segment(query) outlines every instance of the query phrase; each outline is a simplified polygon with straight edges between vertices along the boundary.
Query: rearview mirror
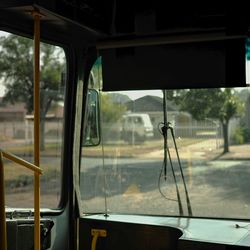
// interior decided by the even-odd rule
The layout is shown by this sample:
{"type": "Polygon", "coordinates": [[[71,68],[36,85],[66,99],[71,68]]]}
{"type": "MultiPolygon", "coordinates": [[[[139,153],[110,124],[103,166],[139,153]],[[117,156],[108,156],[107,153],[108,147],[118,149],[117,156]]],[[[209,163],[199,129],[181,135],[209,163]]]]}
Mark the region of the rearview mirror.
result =
{"type": "Polygon", "coordinates": [[[89,89],[87,95],[84,124],[83,131],[83,138],[82,145],[83,147],[92,146],[96,146],[100,144],[100,129],[99,108],[99,102],[98,93],[97,91],[93,89],[89,89]]]}

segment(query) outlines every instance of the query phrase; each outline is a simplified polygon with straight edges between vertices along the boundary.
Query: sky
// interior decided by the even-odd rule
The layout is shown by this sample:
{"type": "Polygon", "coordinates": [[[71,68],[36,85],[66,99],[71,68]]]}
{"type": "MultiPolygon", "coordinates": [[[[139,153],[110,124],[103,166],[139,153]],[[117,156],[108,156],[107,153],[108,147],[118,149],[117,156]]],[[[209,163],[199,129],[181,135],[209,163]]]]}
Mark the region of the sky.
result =
{"type": "Polygon", "coordinates": [[[4,89],[2,85],[0,87],[0,96],[1,98],[4,94],[4,89]]]}
{"type": "Polygon", "coordinates": [[[127,91],[117,92],[123,94],[124,94],[130,97],[130,99],[134,100],[147,95],[158,96],[162,97],[163,95],[162,91],[160,90],[144,90],[140,91],[127,91]]]}

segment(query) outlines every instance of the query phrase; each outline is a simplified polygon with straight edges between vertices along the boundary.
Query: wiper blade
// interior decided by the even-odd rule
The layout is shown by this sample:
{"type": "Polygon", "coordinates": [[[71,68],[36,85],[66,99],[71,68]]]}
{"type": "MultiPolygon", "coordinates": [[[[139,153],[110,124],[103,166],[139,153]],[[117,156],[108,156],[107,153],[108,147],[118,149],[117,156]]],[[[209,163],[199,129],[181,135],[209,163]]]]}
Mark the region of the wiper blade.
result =
{"type": "Polygon", "coordinates": [[[169,125],[169,126],[171,133],[174,144],[175,150],[177,157],[178,164],[180,169],[182,179],[184,187],[186,199],[188,211],[189,216],[192,216],[192,212],[191,203],[189,197],[187,188],[186,183],[184,176],[182,167],[179,155],[177,146],[173,130],[173,127],[169,125]]]}
{"type": "Polygon", "coordinates": [[[167,94],[166,90],[163,90],[163,94],[164,96],[163,101],[163,105],[164,121],[162,125],[161,129],[164,139],[164,178],[166,182],[167,176],[167,156],[169,157],[169,161],[171,168],[175,184],[177,196],[177,199],[179,207],[179,211],[180,215],[183,215],[183,210],[182,206],[181,199],[177,182],[175,172],[172,161],[169,148],[168,145],[168,140],[167,136],[168,130],[170,130],[172,139],[174,143],[175,152],[177,157],[178,164],[181,174],[182,180],[184,187],[186,199],[187,207],[189,216],[192,216],[192,210],[187,188],[185,180],[181,163],[175,138],[174,134],[173,129],[170,122],[167,121],[167,94]]]}

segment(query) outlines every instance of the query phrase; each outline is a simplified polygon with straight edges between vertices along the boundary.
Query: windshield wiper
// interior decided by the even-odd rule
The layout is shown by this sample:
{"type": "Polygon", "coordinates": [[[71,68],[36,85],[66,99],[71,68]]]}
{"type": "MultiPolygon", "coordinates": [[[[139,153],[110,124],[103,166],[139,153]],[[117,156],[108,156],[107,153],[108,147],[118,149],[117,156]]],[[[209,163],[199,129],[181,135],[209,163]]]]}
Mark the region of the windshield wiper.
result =
{"type": "Polygon", "coordinates": [[[167,167],[168,161],[167,157],[169,157],[169,161],[171,168],[171,169],[173,176],[176,189],[178,205],[179,207],[179,211],[180,215],[183,215],[183,211],[181,199],[179,190],[177,182],[176,176],[171,157],[170,151],[168,145],[168,140],[167,133],[168,135],[168,130],[170,130],[172,139],[174,144],[174,147],[177,158],[178,165],[181,173],[181,176],[184,187],[185,193],[188,212],[189,216],[192,216],[192,210],[187,188],[180,159],[176,142],[174,134],[173,129],[170,122],[167,121],[167,95],[166,90],[163,90],[164,99],[163,100],[163,105],[164,121],[162,125],[161,129],[164,139],[164,176],[165,182],[167,179],[167,167]]]}

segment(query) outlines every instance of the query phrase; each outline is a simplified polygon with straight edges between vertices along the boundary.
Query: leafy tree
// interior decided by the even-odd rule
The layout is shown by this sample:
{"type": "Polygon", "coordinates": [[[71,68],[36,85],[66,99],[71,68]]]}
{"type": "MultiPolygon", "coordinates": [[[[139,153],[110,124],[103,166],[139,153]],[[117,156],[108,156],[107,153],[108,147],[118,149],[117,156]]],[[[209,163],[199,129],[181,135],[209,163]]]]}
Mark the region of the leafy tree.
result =
{"type": "Polygon", "coordinates": [[[112,99],[112,94],[102,93],[101,99],[102,103],[103,122],[106,123],[110,123],[117,122],[122,116],[125,112],[126,110],[126,106],[123,104],[119,103],[119,104],[114,102],[112,99]],[[114,105],[119,105],[119,110],[118,108],[114,108],[114,105]]]}
{"type": "MultiPolygon", "coordinates": [[[[118,121],[126,111],[126,106],[123,104],[126,102],[130,99],[125,95],[117,93],[111,93],[113,94],[101,92],[101,101],[102,117],[102,121],[105,123],[114,123],[118,121]],[[119,106],[119,108],[114,108],[114,105],[119,106]]],[[[101,57],[99,57],[96,61],[92,69],[92,74],[90,77],[91,82],[90,83],[90,87],[93,88],[101,88],[102,82],[102,76],[101,57]]]]}
{"type": "MultiPolygon", "coordinates": [[[[0,38],[0,76],[4,83],[6,91],[3,101],[13,103],[20,102],[24,102],[28,113],[31,114],[33,111],[33,83],[34,85],[33,76],[33,40],[11,34],[10,36],[0,38]]],[[[45,120],[46,115],[53,101],[59,101],[63,97],[57,94],[61,86],[61,75],[65,67],[65,63],[60,60],[60,55],[61,51],[55,49],[55,46],[41,43],[40,52],[41,57],[40,60],[41,69],[40,82],[40,106],[41,128],[41,150],[44,150],[44,142],[45,120]]]]}
{"type": "Polygon", "coordinates": [[[229,88],[225,89],[199,89],[187,90],[173,91],[169,92],[168,98],[174,100],[180,107],[184,111],[188,112],[197,120],[204,120],[205,118],[218,119],[221,123],[223,131],[224,145],[224,149],[223,153],[229,152],[228,129],[229,122],[231,118],[242,112],[243,108],[243,104],[240,100],[238,96],[234,95],[234,90],[229,88]]]}

